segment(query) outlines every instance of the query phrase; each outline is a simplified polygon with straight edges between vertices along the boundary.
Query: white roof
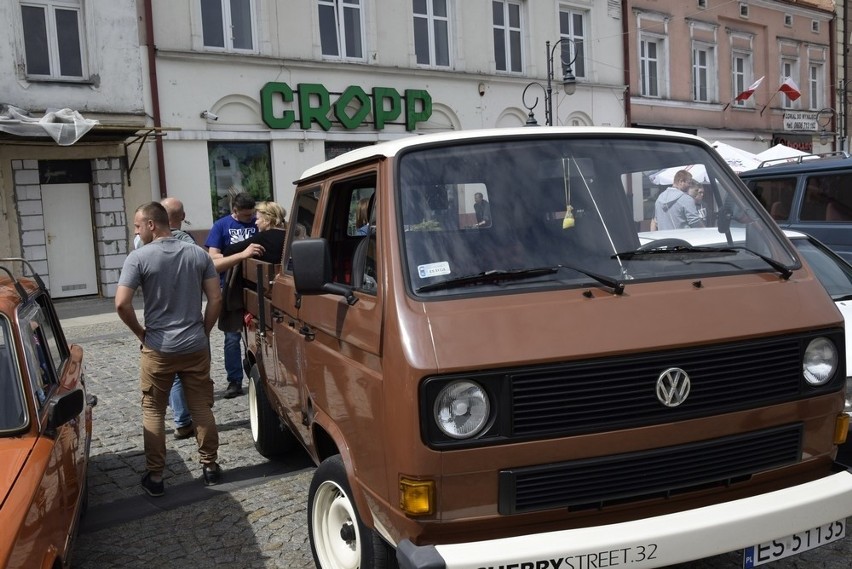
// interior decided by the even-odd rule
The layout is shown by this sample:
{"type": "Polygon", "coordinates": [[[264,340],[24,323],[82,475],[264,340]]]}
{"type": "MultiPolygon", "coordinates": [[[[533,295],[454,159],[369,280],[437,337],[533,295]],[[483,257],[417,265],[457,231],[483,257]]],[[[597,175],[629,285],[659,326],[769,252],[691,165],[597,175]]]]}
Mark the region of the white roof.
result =
{"type": "Polygon", "coordinates": [[[556,134],[586,135],[616,134],[629,136],[676,137],[708,143],[699,137],[672,131],[630,128],[602,127],[517,127],[513,128],[501,128],[455,131],[409,136],[356,149],[306,169],[299,180],[310,178],[327,171],[370,158],[387,158],[392,157],[402,150],[410,147],[441,142],[497,137],[516,137],[545,136],[556,134]]]}

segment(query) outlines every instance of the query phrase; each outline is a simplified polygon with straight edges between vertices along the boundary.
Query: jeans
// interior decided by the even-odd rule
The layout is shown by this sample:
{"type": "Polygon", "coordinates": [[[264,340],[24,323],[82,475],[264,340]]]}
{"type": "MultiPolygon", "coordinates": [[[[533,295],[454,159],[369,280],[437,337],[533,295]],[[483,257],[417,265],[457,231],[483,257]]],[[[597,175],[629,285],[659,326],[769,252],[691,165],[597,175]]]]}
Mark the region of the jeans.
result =
{"type": "Polygon", "coordinates": [[[181,383],[180,377],[176,374],[169,396],[169,404],[172,408],[175,426],[177,428],[187,427],[192,422],[191,417],[181,383]]]}
{"type": "Polygon", "coordinates": [[[160,475],[165,468],[166,456],[165,416],[172,384],[176,375],[180,375],[182,385],[197,432],[198,450],[201,464],[216,463],[219,443],[218,431],[212,409],[214,400],[213,393],[213,383],[210,377],[210,353],[208,348],[189,354],[162,354],[143,346],[140,364],[140,385],[142,393],[143,435],[147,471],[160,475]]]}
{"type": "Polygon", "coordinates": [[[241,349],[241,332],[224,332],[224,362],[228,383],[235,383],[240,386],[242,385],[243,373],[241,349]]]}

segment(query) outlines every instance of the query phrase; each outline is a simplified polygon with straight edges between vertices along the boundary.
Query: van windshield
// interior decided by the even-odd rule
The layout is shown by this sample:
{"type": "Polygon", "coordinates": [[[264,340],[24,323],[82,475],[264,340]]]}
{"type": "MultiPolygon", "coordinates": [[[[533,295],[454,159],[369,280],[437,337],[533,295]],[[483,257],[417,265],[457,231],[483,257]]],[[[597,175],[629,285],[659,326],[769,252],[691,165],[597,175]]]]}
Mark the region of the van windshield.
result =
{"type": "Polygon", "coordinates": [[[788,272],[799,265],[796,257],[768,216],[716,154],[689,140],[624,134],[592,136],[586,135],[537,135],[485,141],[463,141],[443,146],[411,149],[399,158],[397,203],[410,288],[414,294],[428,297],[522,291],[532,288],[603,287],[620,293],[626,283],[648,280],[679,279],[757,271],[788,272]]]}

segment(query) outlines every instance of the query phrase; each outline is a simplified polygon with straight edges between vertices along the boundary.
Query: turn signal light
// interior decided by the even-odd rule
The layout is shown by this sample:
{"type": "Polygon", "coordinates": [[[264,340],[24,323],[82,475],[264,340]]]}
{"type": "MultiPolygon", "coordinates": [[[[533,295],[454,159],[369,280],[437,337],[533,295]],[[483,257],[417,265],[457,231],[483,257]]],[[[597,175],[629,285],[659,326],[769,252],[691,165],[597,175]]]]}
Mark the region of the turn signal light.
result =
{"type": "Polygon", "coordinates": [[[846,442],[850,421],[850,417],[846,413],[842,413],[837,417],[834,436],[834,444],[839,445],[846,442]]]}
{"type": "Polygon", "coordinates": [[[428,480],[415,480],[401,477],[399,482],[400,502],[400,508],[407,514],[413,516],[420,516],[429,515],[434,512],[435,490],[435,482],[428,480]]]}

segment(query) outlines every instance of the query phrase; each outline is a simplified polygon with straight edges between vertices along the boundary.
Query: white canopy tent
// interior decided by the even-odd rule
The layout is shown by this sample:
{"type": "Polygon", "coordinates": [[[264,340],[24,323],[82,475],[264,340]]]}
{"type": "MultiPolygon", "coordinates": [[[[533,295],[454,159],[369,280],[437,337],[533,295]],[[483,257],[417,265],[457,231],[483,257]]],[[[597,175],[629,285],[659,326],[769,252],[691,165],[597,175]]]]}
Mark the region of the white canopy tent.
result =
{"type": "MultiPolygon", "coordinates": [[[[737,173],[756,168],[762,163],[755,155],[722,142],[716,141],[711,145],[729,166],[737,173]]],[[[695,180],[703,184],[710,183],[703,164],[677,166],[661,170],[651,175],[650,180],[657,185],[670,186],[677,171],[684,170],[690,172],[695,180]]]]}
{"type": "Polygon", "coordinates": [[[756,155],[759,160],[763,161],[772,160],[795,159],[795,158],[808,155],[808,153],[790,147],[783,144],[777,144],[761,152],[756,155]]]}

